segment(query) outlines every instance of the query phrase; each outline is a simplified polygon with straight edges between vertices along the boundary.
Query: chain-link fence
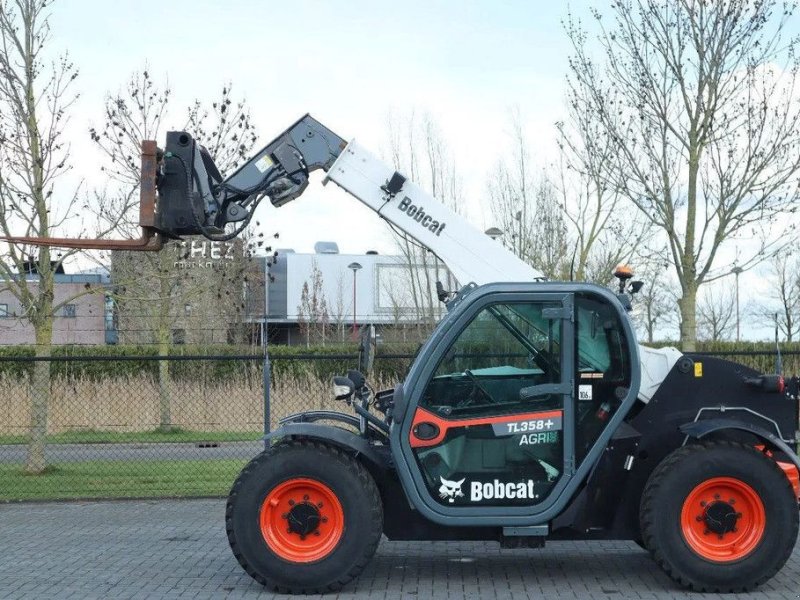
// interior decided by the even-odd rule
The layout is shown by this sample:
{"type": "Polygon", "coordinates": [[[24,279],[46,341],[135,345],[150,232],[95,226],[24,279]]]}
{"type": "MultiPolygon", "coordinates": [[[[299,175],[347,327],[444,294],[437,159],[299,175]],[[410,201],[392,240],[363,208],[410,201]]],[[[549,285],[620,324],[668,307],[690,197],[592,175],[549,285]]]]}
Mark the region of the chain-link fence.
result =
{"type": "MultiPolygon", "coordinates": [[[[281,354],[271,359],[269,395],[265,395],[264,357],[260,355],[102,356],[56,356],[42,362],[32,357],[0,358],[0,501],[83,498],[224,496],[242,466],[263,448],[262,434],[287,415],[310,409],[347,410],[331,398],[330,378],[358,365],[357,353],[327,354],[281,354]],[[37,461],[37,448],[44,450],[37,461]],[[43,434],[37,437],[35,423],[43,434]],[[44,372],[46,387],[41,386],[44,372]]],[[[370,380],[376,388],[390,387],[403,378],[413,356],[385,349],[375,357],[370,380]]],[[[724,358],[770,372],[775,367],[775,353],[739,351],[725,354],[724,358]]],[[[798,351],[784,355],[784,373],[798,374],[798,351]]]]}
{"type": "MultiPolygon", "coordinates": [[[[358,366],[357,354],[304,355],[296,354],[271,359],[269,397],[264,392],[264,357],[259,355],[219,356],[108,356],[54,357],[44,362],[31,357],[0,359],[0,501],[79,498],[224,496],[242,466],[263,448],[263,432],[291,413],[312,409],[343,409],[331,398],[330,377],[358,366]],[[37,368],[50,379],[43,398],[36,374],[37,368]],[[37,439],[35,424],[43,417],[45,434],[37,439]],[[37,441],[43,446],[43,461],[37,461],[37,441]]],[[[380,366],[404,370],[411,358],[404,355],[390,355],[375,362],[376,378],[387,378],[380,366]]]]}

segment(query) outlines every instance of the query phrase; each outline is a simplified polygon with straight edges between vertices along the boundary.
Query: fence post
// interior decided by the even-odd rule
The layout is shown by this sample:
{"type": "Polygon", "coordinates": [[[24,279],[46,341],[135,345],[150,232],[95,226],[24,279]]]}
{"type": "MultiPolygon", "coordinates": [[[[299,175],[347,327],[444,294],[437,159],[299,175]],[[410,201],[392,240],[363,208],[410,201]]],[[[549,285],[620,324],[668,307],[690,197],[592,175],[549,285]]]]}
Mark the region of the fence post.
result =
{"type": "Polygon", "coordinates": [[[372,373],[376,349],[375,330],[374,325],[370,324],[360,330],[359,346],[359,351],[358,370],[367,377],[371,377],[372,373]]]}
{"type": "MultiPolygon", "coordinates": [[[[264,435],[270,434],[271,428],[271,398],[270,394],[271,382],[271,368],[268,349],[268,342],[267,338],[268,332],[268,327],[265,319],[262,339],[264,346],[263,375],[263,392],[264,414],[264,435]]],[[[265,449],[269,448],[269,440],[265,439],[264,442],[265,449]]]]}

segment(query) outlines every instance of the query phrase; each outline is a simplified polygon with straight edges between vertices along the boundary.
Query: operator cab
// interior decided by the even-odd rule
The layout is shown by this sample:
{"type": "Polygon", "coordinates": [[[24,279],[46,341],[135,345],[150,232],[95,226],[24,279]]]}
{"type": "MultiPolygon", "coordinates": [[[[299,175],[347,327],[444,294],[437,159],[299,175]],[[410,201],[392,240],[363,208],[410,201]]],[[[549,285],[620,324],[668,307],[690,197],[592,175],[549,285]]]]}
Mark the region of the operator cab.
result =
{"type": "Polygon", "coordinates": [[[471,506],[522,507],[533,513],[552,504],[596,443],[623,402],[631,400],[635,346],[621,303],[605,289],[584,286],[573,294],[562,284],[527,285],[528,293],[480,293],[487,285],[472,292],[478,298],[468,298],[438,328],[415,364],[428,364],[427,375],[412,374],[425,383],[410,392],[412,418],[400,428],[409,432],[402,439],[422,496],[437,512],[471,506]],[[554,294],[538,290],[559,289],[554,294]]]}

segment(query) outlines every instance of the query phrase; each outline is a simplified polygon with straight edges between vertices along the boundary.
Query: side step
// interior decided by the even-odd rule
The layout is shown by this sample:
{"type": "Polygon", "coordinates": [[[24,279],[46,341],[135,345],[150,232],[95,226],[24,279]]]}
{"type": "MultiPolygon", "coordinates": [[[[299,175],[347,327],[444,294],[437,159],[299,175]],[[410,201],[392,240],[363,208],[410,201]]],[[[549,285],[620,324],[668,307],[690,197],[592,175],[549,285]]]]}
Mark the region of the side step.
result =
{"type": "Polygon", "coordinates": [[[538,526],[516,527],[503,527],[503,536],[500,541],[501,548],[540,548],[544,547],[546,538],[549,533],[549,525],[536,525],[538,526]]]}

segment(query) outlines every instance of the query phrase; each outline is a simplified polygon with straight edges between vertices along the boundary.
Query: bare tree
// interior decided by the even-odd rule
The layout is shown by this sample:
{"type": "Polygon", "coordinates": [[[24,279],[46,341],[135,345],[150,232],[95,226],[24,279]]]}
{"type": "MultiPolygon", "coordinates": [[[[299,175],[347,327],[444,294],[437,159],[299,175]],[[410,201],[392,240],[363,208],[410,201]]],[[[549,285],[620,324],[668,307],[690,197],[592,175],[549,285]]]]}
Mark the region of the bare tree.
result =
{"type": "Polygon", "coordinates": [[[530,157],[519,111],[515,110],[511,112],[510,148],[507,156],[499,160],[488,181],[488,193],[491,210],[498,227],[503,231],[503,241],[516,255],[551,279],[564,279],[568,277],[569,261],[568,235],[563,208],[556,185],[542,172],[537,175],[530,157]]]}
{"type": "Polygon", "coordinates": [[[258,138],[247,104],[244,100],[235,101],[232,96],[232,84],[223,85],[219,97],[209,105],[196,99],[189,109],[185,127],[199,143],[206,147],[217,165],[223,173],[231,172],[243,162],[250,158],[251,152],[258,138]]]}
{"type": "Polygon", "coordinates": [[[792,342],[800,332],[800,261],[795,253],[782,253],[775,256],[770,260],[767,278],[767,288],[762,301],[757,303],[756,312],[756,318],[763,324],[772,326],[776,324],[780,332],[785,338],[787,342],[792,342]]]}
{"type": "MultiPolygon", "coordinates": [[[[251,232],[242,245],[229,244],[221,248],[225,259],[231,252],[235,261],[208,277],[206,271],[179,267],[199,263],[212,265],[207,253],[221,250],[212,244],[168,241],[160,252],[147,254],[118,252],[113,261],[118,304],[138,316],[141,329],[149,341],[157,345],[159,355],[166,356],[173,342],[176,319],[186,320],[192,312],[197,320],[210,305],[207,300],[199,304],[197,300],[218,294],[212,303],[216,309],[223,306],[234,319],[242,300],[236,292],[231,298],[231,289],[242,289],[241,280],[250,268],[252,245],[258,235],[251,232]]],[[[90,136],[107,159],[104,169],[115,188],[112,192],[105,191],[97,213],[102,221],[119,223],[118,229],[123,235],[131,236],[135,227],[134,214],[127,199],[137,193],[139,181],[139,150],[143,139],[160,139],[170,104],[170,88],[156,84],[148,69],[132,74],[122,92],[106,97],[103,129],[90,128],[90,136]]],[[[196,100],[187,111],[184,128],[213,153],[217,166],[224,172],[235,168],[249,153],[257,138],[246,103],[232,100],[231,85],[224,85],[218,98],[209,105],[196,100]]],[[[162,430],[171,430],[169,361],[161,360],[159,364],[160,426],[162,430]]]]}
{"type": "Polygon", "coordinates": [[[310,346],[312,342],[320,342],[324,347],[326,340],[326,335],[330,322],[330,316],[327,299],[324,292],[324,285],[322,273],[316,261],[312,258],[310,279],[305,281],[302,286],[300,303],[297,308],[298,324],[302,334],[305,339],[306,347],[310,346]]]}
{"type": "MultiPolygon", "coordinates": [[[[171,89],[166,85],[158,85],[153,78],[147,68],[131,75],[121,91],[106,96],[103,128],[89,128],[90,136],[106,159],[106,164],[100,168],[117,187],[110,196],[105,189],[104,201],[97,206],[100,218],[119,229],[127,226],[130,230],[121,232],[134,235],[137,227],[135,204],[127,201],[128,197],[135,197],[139,183],[140,146],[143,140],[160,138],[163,132],[164,122],[169,116],[171,89]]],[[[233,99],[231,84],[222,85],[220,96],[209,104],[196,99],[187,110],[182,127],[191,133],[196,140],[207,148],[222,172],[232,171],[249,155],[258,138],[246,101],[233,99]]]]}
{"type": "Polygon", "coordinates": [[[609,160],[610,148],[595,133],[585,116],[575,110],[571,111],[569,121],[557,123],[560,134],[560,159],[551,171],[555,176],[542,172],[537,175],[532,164],[519,110],[511,111],[510,149],[491,174],[488,186],[489,198],[495,220],[504,233],[504,242],[519,256],[550,279],[588,280],[604,284],[608,282],[616,265],[630,258],[646,235],[647,227],[633,218],[623,207],[625,200],[618,190],[609,187],[604,178],[604,171],[609,160]]]}
{"type": "MultiPolygon", "coordinates": [[[[407,174],[411,180],[425,188],[436,198],[458,214],[463,201],[460,178],[457,172],[454,161],[438,128],[430,115],[424,115],[421,119],[412,111],[408,116],[390,115],[388,121],[389,145],[390,158],[395,168],[407,174]]],[[[446,289],[455,289],[456,283],[452,276],[438,258],[403,232],[392,228],[406,270],[411,299],[416,313],[415,320],[423,334],[431,328],[441,313],[441,307],[435,292],[435,281],[441,281],[446,289]]]]}
{"type": "Polygon", "coordinates": [[[638,323],[645,334],[648,343],[653,343],[657,332],[675,325],[674,315],[677,307],[677,300],[673,291],[670,286],[668,275],[665,271],[668,266],[663,263],[651,262],[644,269],[637,273],[636,278],[644,282],[642,289],[634,297],[632,315],[634,322],[638,323]]]}
{"type": "Polygon", "coordinates": [[[395,281],[383,282],[382,293],[387,299],[391,312],[394,332],[401,332],[401,341],[406,342],[406,319],[408,303],[405,299],[407,295],[406,291],[398,288],[395,281]]]}
{"type": "Polygon", "coordinates": [[[345,333],[346,325],[346,319],[347,315],[352,309],[352,302],[346,302],[345,298],[344,281],[344,274],[339,272],[336,283],[336,293],[335,298],[331,307],[331,311],[330,319],[338,337],[338,342],[344,342],[346,337],[345,333]]]}
{"type": "MultiPolygon", "coordinates": [[[[63,134],[76,94],[71,87],[79,73],[67,56],[51,61],[46,58],[51,40],[49,18],[50,0],[0,0],[0,231],[4,236],[23,235],[47,238],[63,227],[71,227],[71,233],[81,230],[79,190],[69,188],[59,180],[70,168],[70,148],[63,134]]],[[[75,300],[75,296],[55,302],[54,276],[63,261],[74,255],[76,251],[52,252],[47,246],[36,249],[18,244],[6,244],[0,258],[0,284],[12,294],[20,306],[20,316],[34,329],[37,359],[48,358],[51,354],[54,315],[65,305],[75,300]]],[[[31,421],[26,471],[40,474],[46,467],[44,450],[50,397],[50,364],[46,360],[34,363],[31,384],[31,421]]],[[[102,291],[89,286],[81,295],[102,291]]]]}
{"type": "Polygon", "coordinates": [[[609,171],[614,163],[616,151],[613,142],[592,114],[581,110],[576,102],[570,102],[567,108],[567,119],[556,124],[559,134],[559,163],[555,171],[559,174],[558,185],[564,214],[569,227],[570,251],[570,279],[607,284],[616,265],[630,261],[650,234],[650,222],[636,214],[635,209],[618,187],[609,180],[609,171]]]}
{"type": "Polygon", "coordinates": [[[694,350],[697,337],[696,305],[699,286],[729,273],[730,265],[718,265],[721,248],[729,241],[750,241],[748,254],[738,265],[745,269],[757,264],[783,243],[780,235],[764,235],[795,202],[800,153],[798,149],[798,120],[800,116],[794,90],[798,65],[797,41],[781,36],[794,7],[761,0],[615,0],[610,7],[611,23],[595,10],[598,31],[597,42],[606,59],[596,62],[597,49],[589,49],[587,32],[570,15],[565,26],[574,49],[568,80],[569,102],[576,110],[588,115],[613,144],[609,183],[622,192],[666,235],[672,264],[680,285],[681,342],[685,350],[694,350]]]}
{"type": "Polygon", "coordinates": [[[717,286],[706,289],[698,304],[698,323],[701,338],[711,341],[718,341],[730,339],[735,331],[736,325],[736,309],[735,296],[730,289],[717,286]]]}

